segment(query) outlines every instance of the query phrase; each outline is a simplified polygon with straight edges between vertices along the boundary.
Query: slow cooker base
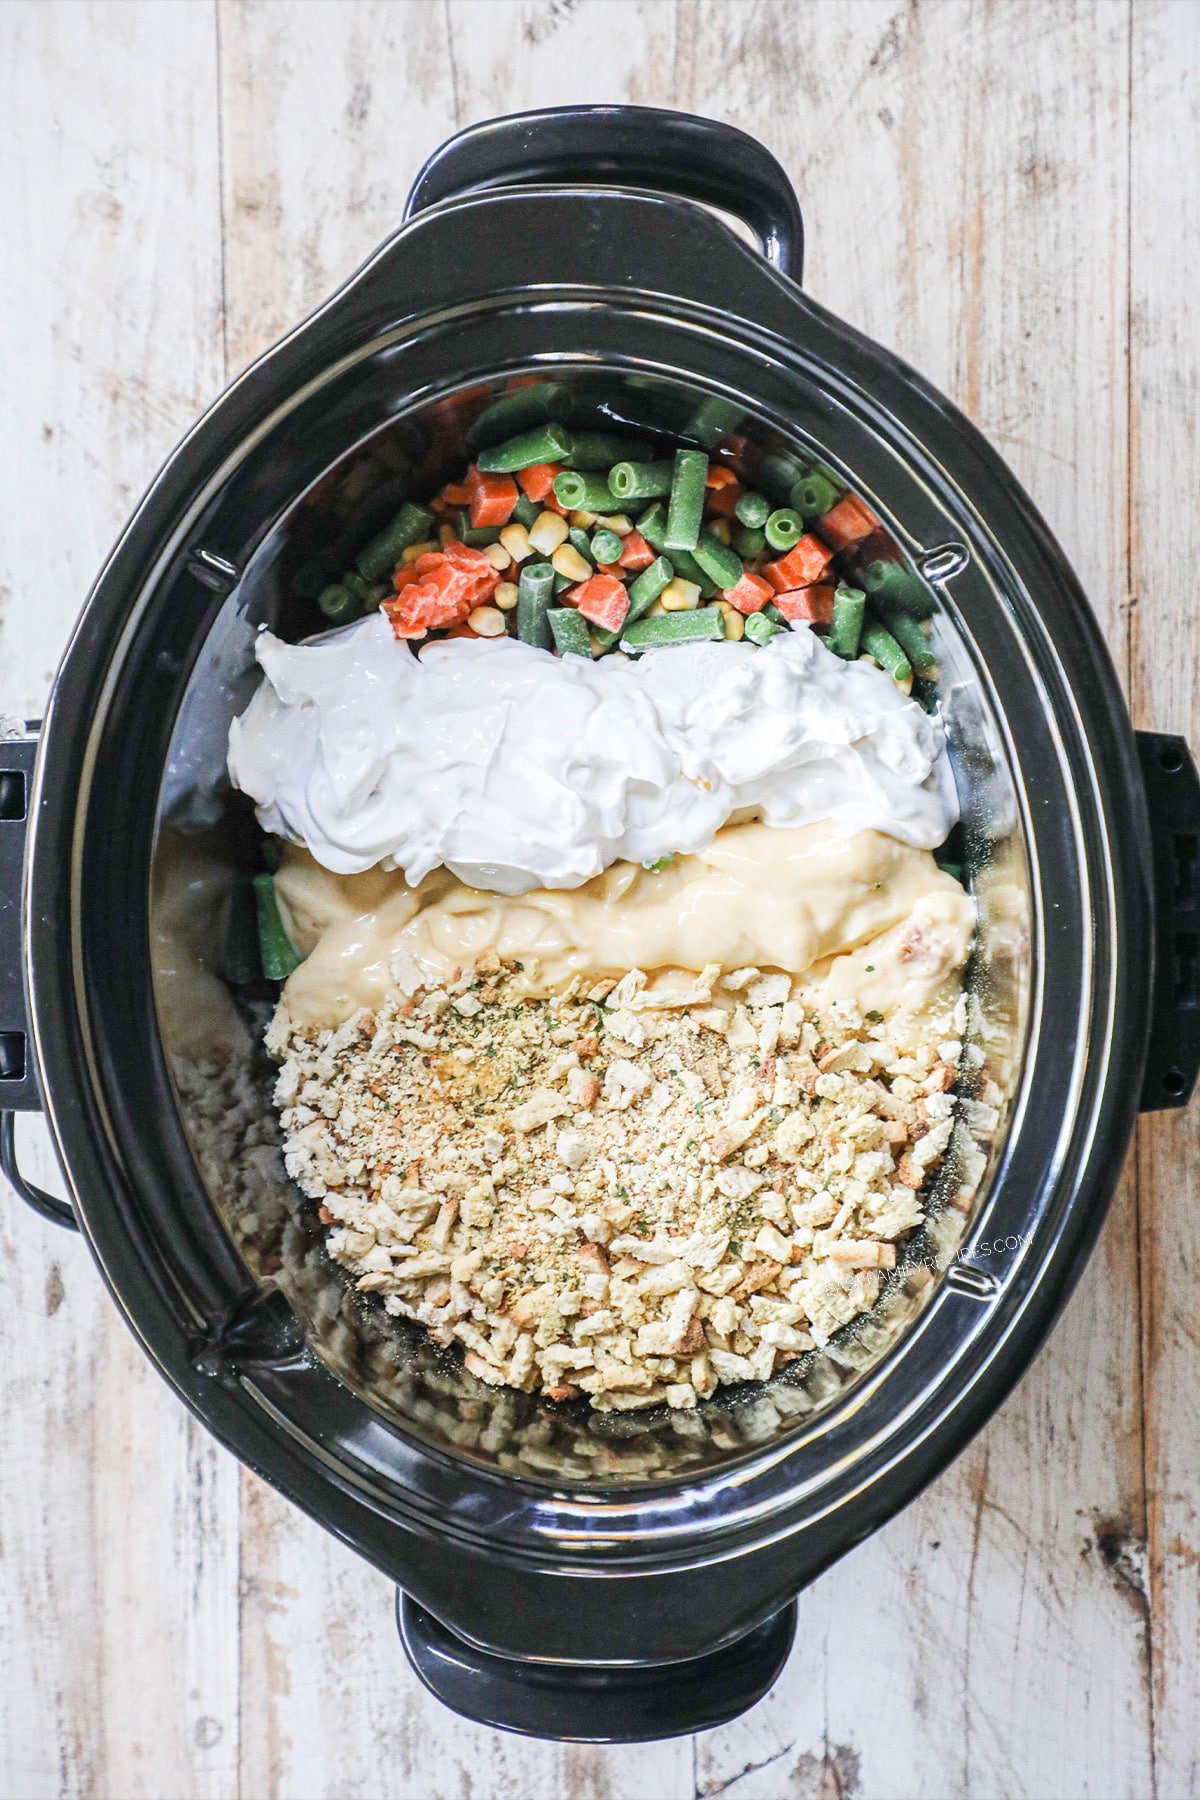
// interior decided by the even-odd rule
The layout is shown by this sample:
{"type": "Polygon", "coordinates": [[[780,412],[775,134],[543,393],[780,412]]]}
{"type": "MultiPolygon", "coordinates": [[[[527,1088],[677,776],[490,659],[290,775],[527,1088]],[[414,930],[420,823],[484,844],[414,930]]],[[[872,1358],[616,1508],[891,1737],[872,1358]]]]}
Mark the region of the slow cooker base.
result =
{"type": "Polygon", "coordinates": [[[683,1735],[725,1724],[761,1700],[780,1675],[794,1641],[797,1608],[794,1600],[744,1636],[718,1650],[688,1660],[669,1663],[597,1666],[579,1663],[540,1663],[495,1655],[466,1642],[403,1592],[397,1589],[397,1623],[407,1656],[423,1685],[447,1707],[474,1722],[538,1738],[595,1743],[643,1742],[683,1735]]]}

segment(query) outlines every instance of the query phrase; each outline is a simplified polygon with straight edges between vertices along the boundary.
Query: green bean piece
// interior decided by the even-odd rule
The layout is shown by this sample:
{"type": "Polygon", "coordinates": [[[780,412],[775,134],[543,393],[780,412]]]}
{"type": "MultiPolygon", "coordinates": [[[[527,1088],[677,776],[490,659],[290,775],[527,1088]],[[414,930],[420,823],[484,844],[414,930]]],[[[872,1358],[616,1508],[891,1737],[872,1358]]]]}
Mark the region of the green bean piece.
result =
{"type": "Polygon", "coordinates": [[[689,611],[661,614],[639,620],[622,631],[621,647],[637,651],[689,642],[724,640],[724,619],[719,607],[706,607],[689,611]]]}
{"type": "Polygon", "coordinates": [[[762,458],[757,474],[758,483],[761,490],[776,497],[772,503],[776,506],[787,504],[793,487],[807,472],[806,460],[793,453],[769,453],[762,458]]]}
{"type": "Polygon", "coordinates": [[[764,611],[747,616],[744,625],[744,637],[760,647],[764,647],[775,636],[780,634],[780,628],[771,621],[764,611]]]}
{"type": "Polygon", "coordinates": [[[280,915],[272,875],[261,873],[254,877],[260,955],[263,974],[270,980],[283,981],[298,967],[301,959],[287,934],[280,915]]]}
{"type": "Polygon", "coordinates": [[[333,583],[323,589],[317,599],[317,604],[322,613],[334,624],[342,624],[357,618],[361,610],[360,602],[350,589],[341,583],[333,583]]]}
{"type": "Polygon", "coordinates": [[[743,408],[719,397],[710,396],[699,404],[683,428],[681,434],[713,449],[742,423],[745,416],[743,408]]]}
{"type": "Polygon", "coordinates": [[[547,616],[557,650],[563,655],[571,654],[591,658],[591,643],[587,623],[577,610],[571,607],[551,608],[547,616]]]}
{"type": "Polygon", "coordinates": [[[256,982],[261,978],[262,970],[257,921],[257,899],[252,883],[239,879],[231,891],[222,962],[222,972],[227,982],[235,986],[256,982]]]}
{"type": "Polygon", "coordinates": [[[771,513],[767,519],[764,528],[767,544],[777,551],[784,552],[793,547],[804,533],[803,521],[797,512],[789,508],[781,508],[771,513]]]}
{"type": "Polygon", "coordinates": [[[875,660],[898,683],[904,683],[912,675],[912,668],[900,645],[888,630],[871,614],[866,614],[860,641],[861,650],[872,656],[875,660]]]}
{"type": "Polygon", "coordinates": [[[574,432],[572,448],[559,458],[547,458],[543,460],[561,460],[574,470],[598,472],[608,472],[617,462],[638,461],[651,456],[651,446],[647,441],[622,434],[593,431],[574,432]]]}
{"type": "Polygon", "coordinates": [[[564,469],[554,480],[554,492],[561,504],[570,510],[584,510],[596,513],[614,513],[620,510],[619,500],[612,492],[604,475],[564,469]]]}
{"type": "Polygon", "coordinates": [[[352,594],[363,610],[368,610],[378,603],[382,591],[387,592],[387,584],[367,582],[356,570],[348,570],[340,578],[340,584],[352,594]]]}
{"type": "Polygon", "coordinates": [[[591,541],[586,530],[578,527],[571,527],[568,532],[568,541],[576,551],[590,563],[594,563],[595,559],[591,547],[591,541]]]}
{"type": "Polygon", "coordinates": [[[549,561],[532,561],[522,565],[518,582],[517,631],[518,638],[534,647],[549,650],[552,643],[552,634],[547,615],[554,589],[555,572],[549,561]]]}
{"type": "Polygon", "coordinates": [[[660,556],[631,582],[628,589],[629,611],[625,622],[626,626],[645,613],[674,577],[675,571],[672,562],[664,556],[660,556]]]}
{"type": "Polygon", "coordinates": [[[428,537],[434,528],[434,515],[424,508],[407,501],[392,521],[360,550],[355,559],[357,570],[367,581],[375,581],[391,572],[399,561],[404,550],[428,537]]]}
{"type": "Polygon", "coordinates": [[[920,623],[898,602],[879,595],[875,601],[875,609],[882,621],[905,652],[916,674],[922,676],[936,675],[938,667],[937,656],[920,623]]]}
{"type": "Polygon", "coordinates": [[[761,554],[766,546],[765,532],[759,527],[752,528],[743,526],[736,529],[733,534],[733,546],[745,560],[751,561],[761,554]]]}
{"type": "Polygon", "coordinates": [[[641,462],[623,461],[615,463],[608,472],[608,482],[612,491],[620,501],[640,500],[670,495],[674,472],[674,460],[641,462]]]}
{"type": "Polygon", "coordinates": [[[471,525],[469,513],[461,509],[457,516],[457,535],[462,542],[472,547],[481,548],[499,542],[500,527],[486,527],[476,528],[471,525]]]}
{"type": "Polygon", "coordinates": [[[590,543],[590,553],[595,563],[615,564],[621,555],[622,545],[621,539],[615,532],[603,527],[595,531],[590,543]]]}
{"type": "Polygon", "coordinates": [[[495,442],[532,428],[549,418],[553,411],[560,410],[559,402],[566,399],[566,391],[560,384],[547,382],[534,384],[499,396],[481,413],[467,432],[467,440],[472,445],[488,442],[495,442]]]}
{"type": "Polygon", "coordinates": [[[762,615],[775,624],[778,630],[787,631],[791,629],[790,623],[773,601],[768,601],[762,610],[762,615]]]}
{"type": "Polygon", "coordinates": [[[869,563],[859,572],[858,579],[860,584],[871,597],[884,596],[895,601],[915,618],[929,618],[935,609],[933,596],[919,576],[899,561],[892,559],[878,559],[869,563]]]}
{"type": "Polygon", "coordinates": [[[708,460],[703,451],[681,449],[675,454],[673,479],[668,507],[664,546],[668,554],[674,550],[693,551],[699,539],[705,498],[708,460]]]}
{"type": "Polygon", "coordinates": [[[491,448],[480,451],[475,461],[480,472],[513,473],[541,463],[562,461],[571,455],[574,441],[571,434],[561,424],[551,422],[519,434],[491,448]]]}
{"type": "Polygon", "coordinates": [[[790,494],[791,506],[806,519],[822,516],[835,504],[841,491],[835,482],[820,472],[813,470],[793,484],[790,494]]]}
{"type": "MultiPolygon", "coordinates": [[[[683,550],[671,550],[668,554],[675,574],[700,586],[702,598],[710,598],[717,592],[717,585],[691,554],[683,550]]],[[[666,550],[666,530],[667,510],[661,502],[656,502],[637,520],[637,528],[650,546],[661,556],[666,550]]]]}
{"type": "Polygon", "coordinates": [[[622,626],[613,630],[597,629],[595,635],[602,650],[606,650],[619,640],[630,625],[647,612],[675,575],[676,571],[671,561],[664,556],[660,556],[631,582],[628,588],[629,608],[622,626]]]}
{"type": "Polygon", "coordinates": [[[735,514],[739,522],[746,527],[757,528],[764,526],[771,511],[771,504],[766,497],[756,491],[746,491],[739,496],[735,504],[735,514]]]}
{"type": "Polygon", "coordinates": [[[950,876],[956,881],[963,885],[963,864],[954,862],[939,862],[938,866],[942,872],[950,876]]]}
{"type": "Polygon", "coordinates": [[[532,525],[543,509],[541,505],[522,491],[512,512],[512,520],[528,527],[532,525]]]}
{"type": "Polygon", "coordinates": [[[866,600],[863,591],[843,583],[838,585],[835,592],[832,621],[825,639],[827,648],[838,656],[848,660],[854,659],[858,654],[866,600]]]}
{"type": "Polygon", "coordinates": [[[559,573],[555,571],[552,593],[557,596],[576,584],[574,577],[559,573]]]}
{"type": "Polygon", "coordinates": [[[701,536],[693,553],[695,561],[718,588],[727,588],[735,586],[745,572],[742,560],[735,551],[710,532],[705,532],[701,536]]]}
{"type": "Polygon", "coordinates": [[[646,541],[658,554],[662,554],[666,548],[665,540],[667,516],[666,508],[659,500],[646,510],[636,522],[637,528],[646,541]]]}

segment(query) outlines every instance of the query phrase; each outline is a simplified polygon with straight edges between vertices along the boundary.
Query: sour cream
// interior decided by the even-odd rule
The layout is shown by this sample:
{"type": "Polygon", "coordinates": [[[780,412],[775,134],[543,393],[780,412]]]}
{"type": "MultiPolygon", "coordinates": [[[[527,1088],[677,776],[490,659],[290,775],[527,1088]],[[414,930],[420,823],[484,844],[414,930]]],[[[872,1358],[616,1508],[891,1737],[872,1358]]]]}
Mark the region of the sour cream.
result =
{"type": "Polygon", "coordinates": [[[705,643],[651,651],[640,658],[555,658],[515,640],[442,640],[414,656],[394,639],[385,616],[377,615],[298,647],[263,631],[255,649],[266,678],[229,737],[230,779],[255,800],[263,828],[307,846],[318,863],[338,874],[399,867],[412,886],[441,866],[470,886],[505,894],[578,887],[618,860],[645,864],[702,849],[729,819],[753,817],[785,829],[830,820],[842,834],[875,829],[919,849],[939,845],[958,814],[941,724],[900,693],[881,670],[835,658],[806,626],[774,638],[768,646],[705,643]]]}

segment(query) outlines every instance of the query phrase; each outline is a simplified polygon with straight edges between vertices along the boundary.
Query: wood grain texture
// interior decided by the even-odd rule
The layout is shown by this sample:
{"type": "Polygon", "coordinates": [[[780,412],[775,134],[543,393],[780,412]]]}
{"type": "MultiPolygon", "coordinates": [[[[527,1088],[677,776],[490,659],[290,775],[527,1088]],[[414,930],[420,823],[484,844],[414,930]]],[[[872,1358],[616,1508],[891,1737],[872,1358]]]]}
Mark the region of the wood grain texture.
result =
{"type": "MultiPolygon", "coordinates": [[[[79,604],[116,533],[160,460],[223,383],[212,9],[208,6],[18,5],[0,8],[0,181],[6,277],[0,285],[5,401],[0,446],[5,525],[0,533],[0,660],[5,708],[36,717],[79,604]]],[[[0,1211],[0,1365],[5,1447],[0,1455],[0,1792],[19,1800],[26,1795],[223,1796],[237,1784],[237,1470],[164,1388],[118,1318],[80,1241],[35,1219],[7,1195],[0,1211]]],[[[32,1124],[21,1138],[33,1179],[57,1184],[45,1138],[32,1124]]]]}
{"type": "MultiPolygon", "coordinates": [[[[1198,469],[1200,465],[1200,205],[1193,183],[1175,181],[1173,171],[1196,165],[1200,143],[1200,23],[1189,8],[1157,3],[1135,8],[1130,63],[1133,110],[1131,147],[1130,418],[1131,491],[1129,592],[1134,596],[1131,640],[1135,723],[1195,738],[1200,706],[1200,633],[1197,628],[1198,469]]],[[[1137,1164],[1140,1204],[1146,1423],[1145,1459],[1150,1592],[1152,1600],[1153,1747],[1159,1792],[1165,1795],[1200,1793],[1200,1737],[1197,1698],[1200,1640],[1200,1436],[1195,1403],[1198,1350],[1196,1291],[1200,1275],[1200,1126],[1194,1106],[1190,1112],[1149,1116],[1138,1130],[1137,1164]]]]}
{"type": "MultiPolygon", "coordinates": [[[[0,8],[5,228],[23,284],[0,284],[0,334],[14,398],[0,432],[8,516],[0,540],[3,708],[37,712],[81,593],[153,466],[215,389],[347,276],[395,224],[419,162],[459,123],[528,106],[594,98],[682,106],[739,123],[769,143],[797,183],[809,232],[806,284],[819,299],[921,368],[977,419],[1033,494],[1082,575],[1141,723],[1194,732],[1200,648],[1189,578],[1195,564],[1200,218],[1185,172],[1200,165],[1200,10],[1188,0],[854,0],[185,0],[32,6],[0,8]]],[[[1049,1346],[990,1428],[922,1499],[803,1595],[797,1652],[773,1694],[741,1722],[690,1742],[610,1751],[529,1744],[454,1721],[418,1688],[392,1634],[388,1585],[215,1448],[186,1419],[128,1340],[79,1246],[0,1208],[0,1372],[10,1453],[0,1460],[0,1791],[7,1794],[318,1796],[551,1800],[849,1800],[849,1796],[1183,1796],[1200,1790],[1199,1438],[1195,1424],[1198,1124],[1180,1118],[1147,1123],[1095,1259],[1049,1346]]]]}

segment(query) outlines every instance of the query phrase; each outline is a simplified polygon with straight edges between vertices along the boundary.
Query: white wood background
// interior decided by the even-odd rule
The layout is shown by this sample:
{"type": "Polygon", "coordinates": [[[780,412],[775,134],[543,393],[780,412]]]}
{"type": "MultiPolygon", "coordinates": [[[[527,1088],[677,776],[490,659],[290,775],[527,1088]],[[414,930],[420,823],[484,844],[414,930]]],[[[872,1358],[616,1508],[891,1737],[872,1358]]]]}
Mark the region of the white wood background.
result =
{"type": "MultiPolygon", "coordinates": [[[[793,174],[809,224],[808,285],[823,301],[924,370],[988,431],[1049,516],[1103,619],[1138,722],[1199,737],[1200,5],[1194,0],[97,0],[5,0],[0,13],[0,710],[38,714],[75,612],[109,544],[159,460],[225,382],[346,275],[396,222],[419,161],[456,127],[489,114],[566,100],[629,99],[721,115],[761,136],[793,174]]],[[[1200,1792],[1200,1537],[1198,1112],[1144,1122],[1096,1257],[1052,1342],[993,1424],[926,1496],[802,1596],[797,1650],[774,1693],[741,1722],[690,1741],[614,1750],[536,1745],[461,1724],[426,1697],[402,1660],[385,1583],[219,1451],[162,1386],[118,1321],[82,1248],[2,1196],[0,1240],[0,1791],[5,1797],[484,1800],[884,1800],[890,1796],[1185,1796],[1200,1792]]],[[[30,1168],[54,1180],[44,1141],[29,1127],[30,1168]]]]}

